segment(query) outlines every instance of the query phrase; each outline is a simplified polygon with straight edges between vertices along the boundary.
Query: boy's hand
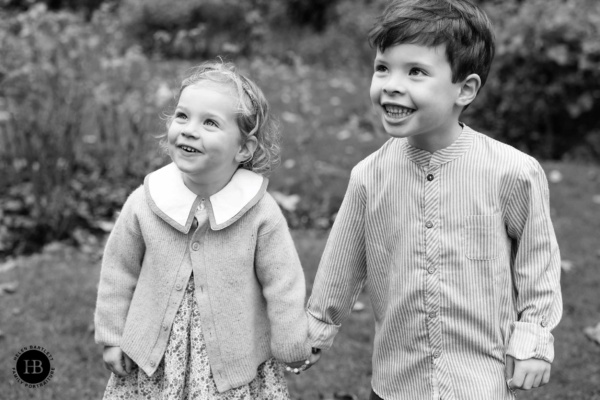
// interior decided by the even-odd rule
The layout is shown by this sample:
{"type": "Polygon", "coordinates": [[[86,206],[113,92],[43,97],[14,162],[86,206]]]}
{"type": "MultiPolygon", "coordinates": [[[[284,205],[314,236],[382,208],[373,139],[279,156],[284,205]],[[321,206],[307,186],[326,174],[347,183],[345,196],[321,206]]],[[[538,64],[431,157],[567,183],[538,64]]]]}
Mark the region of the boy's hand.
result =
{"type": "Polygon", "coordinates": [[[304,371],[308,369],[320,359],[320,354],[321,350],[313,347],[311,356],[307,360],[303,361],[295,361],[297,362],[286,363],[287,367],[286,366],[286,371],[291,372],[298,374],[302,371],[304,371]]]}
{"type": "Polygon", "coordinates": [[[515,389],[528,390],[532,388],[537,388],[548,383],[550,379],[551,364],[544,360],[531,358],[526,360],[517,360],[512,357],[507,355],[506,358],[506,377],[510,390],[515,389]]]}
{"type": "Polygon", "coordinates": [[[105,346],[103,353],[103,357],[106,368],[110,371],[117,375],[122,377],[126,376],[130,373],[134,366],[134,362],[122,351],[120,347],[116,346],[105,346]]]}

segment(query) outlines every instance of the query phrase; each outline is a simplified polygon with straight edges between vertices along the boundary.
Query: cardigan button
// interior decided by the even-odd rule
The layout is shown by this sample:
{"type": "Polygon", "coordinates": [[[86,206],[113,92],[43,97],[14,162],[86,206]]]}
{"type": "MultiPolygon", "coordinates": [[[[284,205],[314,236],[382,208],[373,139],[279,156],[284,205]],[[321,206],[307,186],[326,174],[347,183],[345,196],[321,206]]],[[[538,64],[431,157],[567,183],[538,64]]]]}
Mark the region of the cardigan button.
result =
{"type": "Polygon", "coordinates": [[[181,284],[177,284],[175,288],[179,291],[182,290],[182,286],[181,284]]]}
{"type": "Polygon", "coordinates": [[[153,367],[157,366],[156,365],[156,364],[153,360],[151,363],[150,361],[150,366],[153,367]]]}
{"type": "Polygon", "coordinates": [[[194,251],[198,251],[200,248],[200,244],[198,242],[194,242],[192,245],[192,250],[194,251]]]}
{"type": "Polygon", "coordinates": [[[166,324],[163,324],[163,330],[166,331],[167,331],[169,327],[168,324],[164,323],[166,324]]]}

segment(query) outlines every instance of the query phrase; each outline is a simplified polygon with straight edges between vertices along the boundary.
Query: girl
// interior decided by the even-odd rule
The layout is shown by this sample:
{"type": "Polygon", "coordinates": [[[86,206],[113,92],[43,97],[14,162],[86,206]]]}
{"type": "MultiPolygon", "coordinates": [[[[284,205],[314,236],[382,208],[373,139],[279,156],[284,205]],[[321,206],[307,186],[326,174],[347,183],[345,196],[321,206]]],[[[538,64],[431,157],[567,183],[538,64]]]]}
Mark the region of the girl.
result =
{"type": "Polygon", "coordinates": [[[97,343],[104,345],[104,362],[111,372],[104,399],[154,398],[169,399],[289,399],[281,365],[274,358],[287,362],[289,367],[299,367],[311,355],[306,343],[307,323],[304,311],[305,280],[285,219],[273,198],[266,192],[267,180],[264,176],[278,160],[280,134],[268,114],[268,105],[262,91],[251,81],[238,73],[231,63],[208,63],[196,68],[182,83],[175,112],[167,122],[168,131],[162,144],[174,162],[146,176],[142,187],[134,191],[127,200],[106,245],[102,266],[95,319],[97,343]]]}

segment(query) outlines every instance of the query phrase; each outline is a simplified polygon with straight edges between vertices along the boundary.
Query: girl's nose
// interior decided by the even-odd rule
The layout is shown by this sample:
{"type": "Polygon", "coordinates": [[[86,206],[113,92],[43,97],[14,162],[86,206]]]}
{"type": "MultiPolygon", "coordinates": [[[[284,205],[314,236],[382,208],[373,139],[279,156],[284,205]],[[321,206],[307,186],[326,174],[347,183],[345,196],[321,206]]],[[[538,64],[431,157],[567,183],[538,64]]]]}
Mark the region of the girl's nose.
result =
{"type": "Polygon", "coordinates": [[[185,129],[181,131],[181,135],[186,138],[195,139],[197,139],[199,136],[195,129],[193,129],[190,127],[186,127],[185,129]]]}

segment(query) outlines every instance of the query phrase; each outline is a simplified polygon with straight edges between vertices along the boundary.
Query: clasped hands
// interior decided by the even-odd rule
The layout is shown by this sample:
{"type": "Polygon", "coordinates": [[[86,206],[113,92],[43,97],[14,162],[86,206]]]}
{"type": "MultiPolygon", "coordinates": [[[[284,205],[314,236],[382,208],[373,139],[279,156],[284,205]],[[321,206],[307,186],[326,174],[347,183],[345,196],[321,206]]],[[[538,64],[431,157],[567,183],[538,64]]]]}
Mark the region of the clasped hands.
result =
{"type": "Polygon", "coordinates": [[[321,349],[312,348],[312,351],[310,356],[307,360],[294,362],[286,363],[286,371],[291,372],[297,375],[301,372],[306,370],[316,363],[317,363],[321,356],[321,349]]]}

